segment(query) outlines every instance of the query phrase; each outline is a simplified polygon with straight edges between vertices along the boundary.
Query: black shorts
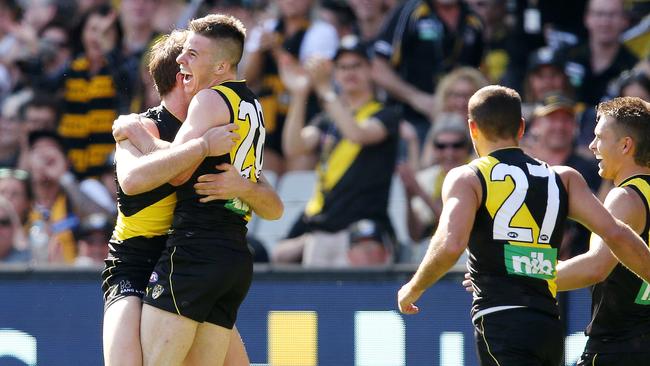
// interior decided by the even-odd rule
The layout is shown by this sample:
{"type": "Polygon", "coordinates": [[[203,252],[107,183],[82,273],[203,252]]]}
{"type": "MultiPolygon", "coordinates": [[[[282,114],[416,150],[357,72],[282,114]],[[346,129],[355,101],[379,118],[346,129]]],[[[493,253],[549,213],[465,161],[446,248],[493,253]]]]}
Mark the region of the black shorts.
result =
{"type": "Polygon", "coordinates": [[[198,322],[209,322],[230,329],[234,326],[238,310],[246,295],[252,281],[253,263],[252,255],[245,242],[241,243],[241,248],[233,249],[231,243],[226,243],[231,247],[225,247],[216,239],[195,239],[190,243],[179,246],[171,246],[166,248],[156,266],[147,287],[143,302],[157,308],[184,316],[198,322]]]}
{"type": "Polygon", "coordinates": [[[102,288],[104,303],[104,310],[118,300],[128,296],[135,296],[142,298],[155,265],[165,247],[168,235],[149,238],[136,237],[121,241],[111,239],[109,243],[109,254],[105,262],[105,268],[102,273],[102,288]]]}
{"type": "Polygon", "coordinates": [[[488,314],[483,316],[475,321],[475,335],[478,355],[481,365],[508,366],[558,366],[563,365],[564,349],[564,333],[563,326],[559,318],[539,311],[527,308],[516,308],[488,314]]]}
{"type": "Polygon", "coordinates": [[[650,352],[634,353],[589,353],[585,352],[581,356],[580,360],[578,361],[577,366],[620,366],[643,365],[650,363],[650,352]]]}

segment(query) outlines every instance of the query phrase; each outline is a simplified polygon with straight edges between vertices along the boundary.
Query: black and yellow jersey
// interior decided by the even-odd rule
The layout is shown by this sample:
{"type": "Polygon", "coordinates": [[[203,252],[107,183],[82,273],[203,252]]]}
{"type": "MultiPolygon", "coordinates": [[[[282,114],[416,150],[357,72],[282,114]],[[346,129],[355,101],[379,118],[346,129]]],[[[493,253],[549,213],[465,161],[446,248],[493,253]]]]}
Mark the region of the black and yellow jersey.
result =
{"type": "MultiPolygon", "coordinates": [[[[118,184],[118,215],[113,235],[113,241],[120,243],[132,238],[139,237],[150,238],[168,234],[172,221],[173,213],[176,201],[175,187],[166,183],[150,191],[135,195],[126,195],[118,184]]],[[[172,142],[181,126],[181,122],[163,106],[159,106],[150,109],[142,115],[151,119],[155,122],[158,129],[160,138],[165,141],[172,142]]]]}
{"type": "Polygon", "coordinates": [[[352,223],[361,219],[371,219],[387,227],[391,227],[387,214],[388,198],[398,148],[398,125],[399,117],[396,108],[387,107],[375,100],[371,100],[353,112],[357,124],[374,117],[386,128],[387,135],[384,140],[376,144],[362,145],[344,138],[334,123],[324,112],[314,124],[321,131],[319,163],[316,168],[318,178],[314,193],[306,205],[302,221],[304,231],[320,230],[334,232],[345,229],[352,223]]]}
{"type": "MultiPolygon", "coordinates": [[[[586,330],[586,334],[589,336],[588,351],[598,352],[631,351],[636,346],[630,339],[644,335],[648,337],[642,347],[648,347],[650,343],[650,288],[648,284],[622,265],[618,263],[611,273],[604,281],[592,287],[592,319],[586,330]],[[612,349],[607,343],[620,347],[620,349],[612,349]],[[625,347],[615,341],[625,341],[625,347]]],[[[644,204],[646,221],[643,230],[640,235],[646,243],[650,243],[650,175],[637,175],[624,180],[618,187],[628,187],[639,195],[644,204]]],[[[636,350],[647,352],[647,348],[643,349],[637,345],[636,350]]]]}
{"type": "Polygon", "coordinates": [[[113,152],[115,147],[111,131],[113,122],[118,115],[119,97],[113,75],[108,67],[101,68],[97,73],[91,74],[89,69],[90,63],[86,57],[82,56],[74,60],[69,67],[64,82],[63,111],[57,131],[62,138],[66,149],[66,154],[71,164],[71,169],[80,179],[101,174],[108,156],[113,152]]]}
{"type": "Polygon", "coordinates": [[[482,185],[482,201],[477,212],[469,243],[469,253],[468,268],[475,288],[472,310],[473,317],[504,307],[528,307],[554,315],[559,315],[556,297],[556,276],[557,254],[561,242],[568,210],[568,196],[560,177],[546,164],[530,157],[518,148],[508,148],[495,151],[484,157],[472,161],[469,165],[477,175],[482,185]]]}
{"type": "Polygon", "coordinates": [[[245,226],[251,215],[251,208],[239,199],[225,200],[217,200],[206,203],[202,203],[198,200],[202,197],[195,192],[194,185],[200,175],[217,173],[215,166],[224,163],[232,164],[244,178],[257,182],[261,173],[262,165],[262,157],[265,138],[265,132],[262,108],[259,102],[253,93],[246,85],[244,81],[228,81],[213,87],[214,91],[222,96],[229,108],[231,117],[230,123],[236,124],[239,128],[237,132],[241,137],[229,154],[204,159],[188,181],[177,189],[177,203],[174,215],[172,242],[176,245],[181,245],[184,241],[176,242],[176,239],[186,237],[185,233],[194,237],[225,238],[238,237],[247,230],[245,226]]]}

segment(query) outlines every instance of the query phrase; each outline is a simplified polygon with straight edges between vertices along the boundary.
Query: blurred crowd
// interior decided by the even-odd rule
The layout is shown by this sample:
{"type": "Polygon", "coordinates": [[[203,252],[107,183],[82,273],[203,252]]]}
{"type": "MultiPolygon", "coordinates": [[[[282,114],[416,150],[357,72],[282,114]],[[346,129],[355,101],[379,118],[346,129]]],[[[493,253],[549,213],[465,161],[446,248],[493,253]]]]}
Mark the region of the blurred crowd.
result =
{"type": "MultiPolygon", "coordinates": [[[[317,267],[379,266],[399,262],[418,262],[440,215],[442,181],[449,170],[474,158],[466,124],[468,98],[482,86],[495,83],[515,88],[522,95],[527,129],[521,146],[530,154],[553,165],[570,165],[582,173],[596,196],[604,197],[611,184],[600,180],[597,165],[589,148],[595,124],[595,105],[616,96],[636,96],[650,102],[650,2],[637,0],[293,0],[0,0],[0,263],[103,264],[116,213],[116,187],[113,163],[112,122],[121,114],[143,111],[160,103],[147,67],[147,50],[160,35],[186,26],[190,19],[210,13],[230,13],[243,21],[248,31],[240,75],[257,94],[263,107],[266,138],[263,169],[279,178],[294,171],[315,171],[317,179],[314,195],[283,241],[263,244],[251,237],[261,260],[317,267]],[[388,214],[388,194],[396,176],[406,195],[408,240],[398,239],[388,214]]],[[[566,232],[559,258],[568,258],[587,250],[589,233],[576,222],[566,232]]]]}

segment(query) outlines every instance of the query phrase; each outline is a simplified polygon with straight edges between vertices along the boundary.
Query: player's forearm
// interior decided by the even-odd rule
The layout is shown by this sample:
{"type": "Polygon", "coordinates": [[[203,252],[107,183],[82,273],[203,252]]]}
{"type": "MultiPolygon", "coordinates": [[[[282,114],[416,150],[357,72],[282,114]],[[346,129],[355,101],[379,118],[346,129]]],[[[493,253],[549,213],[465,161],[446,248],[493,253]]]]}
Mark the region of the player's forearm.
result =
{"type": "Polygon", "coordinates": [[[463,251],[458,252],[455,248],[460,247],[449,245],[447,243],[443,244],[442,240],[440,240],[437,231],[430,244],[426,254],[416,273],[410,282],[414,290],[419,291],[425,290],[435,283],[455,264],[463,251]]]}
{"type": "Polygon", "coordinates": [[[293,94],[291,100],[289,108],[282,133],[282,146],[284,154],[290,157],[294,157],[303,154],[307,152],[304,144],[302,140],[301,132],[303,127],[305,126],[306,110],[308,95],[304,94],[293,94]]]}
{"type": "Polygon", "coordinates": [[[254,212],[263,219],[270,220],[277,220],[282,216],[284,207],[282,202],[274,189],[263,180],[255,183],[245,180],[249,186],[239,198],[244,202],[249,205],[254,212]]]}
{"type": "Polygon", "coordinates": [[[130,195],[142,193],[150,190],[170,181],[187,170],[199,164],[207,155],[208,149],[202,139],[197,138],[180,145],[152,152],[151,154],[145,155],[133,162],[129,169],[128,173],[120,184],[125,193],[130,195]]]}
{"type": "Polygon", "coordinates": [[[566,261],[559,262],[557,268],[557,274],[556,283],[558,291],[568,291],[591,286],[602,281],[603,279],[600,272],[593,268],[594,264],[590,262],[590,256],[584,254],[572,258],[566,261]]]}

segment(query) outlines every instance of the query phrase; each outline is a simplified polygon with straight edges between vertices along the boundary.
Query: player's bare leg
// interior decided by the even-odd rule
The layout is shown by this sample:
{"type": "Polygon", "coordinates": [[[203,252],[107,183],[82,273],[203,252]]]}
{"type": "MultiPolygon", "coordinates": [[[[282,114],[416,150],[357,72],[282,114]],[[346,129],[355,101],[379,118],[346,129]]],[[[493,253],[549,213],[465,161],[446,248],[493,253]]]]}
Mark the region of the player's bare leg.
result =
{"type": "Polygon", "coordinates": [[[243,341],[236,327],[234,327],[232,331],[229,345],[228,350],[225,357],[224,366],[250,366],[250,361],[247,354],[243,341]]]}
{"type": "MultiPolygon", "coordinates": [[[[185,366],[215,366],[224,365],[226,354],[229,350],[229,346],[233,332],[232,330],[207,322],[199,324],[193,343],[184,363],[185,366]]],[[[236,363],[236,365],[241,365],[241,363],[236,363]]],[[[233,360],[237,362],[242,360],[233,360]]],[[[242,343],[240,338],[239,343],[242,343]]]]}
{"type": "Polygon", "coordinates": [[[199,323],[185,317],[156,308],[147,304],[143,304],[141,320],[141,337],[144,366],[177,366],[182,364],[192,345],[199,323]]]}
{"type": "Polygon", "coordinates": [[[140,319],[142,304],[141,299],[135,296],[129,296],[116,301],[107,308],[104,314],[103,327],[103,344],[104,362],[106,366],[142,366],[142,352],[140,340],[140,319]]]}

